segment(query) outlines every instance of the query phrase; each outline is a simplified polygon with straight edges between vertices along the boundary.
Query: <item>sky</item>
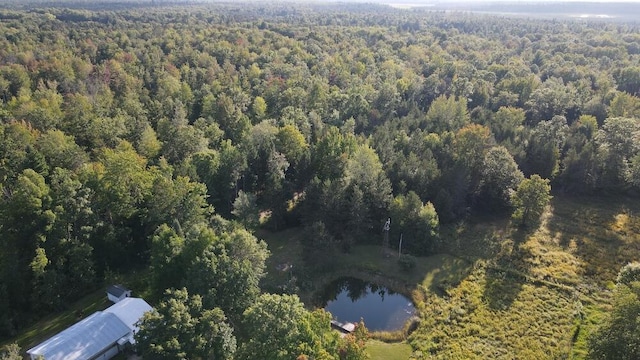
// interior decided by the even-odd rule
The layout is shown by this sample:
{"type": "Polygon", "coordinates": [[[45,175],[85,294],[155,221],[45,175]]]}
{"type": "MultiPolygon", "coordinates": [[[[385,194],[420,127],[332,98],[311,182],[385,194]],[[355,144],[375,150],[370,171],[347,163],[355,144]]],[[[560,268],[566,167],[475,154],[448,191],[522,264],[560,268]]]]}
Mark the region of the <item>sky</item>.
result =
{"type": "Polygon", "coordinates": [[[561,2],[587,2],[610,3],[640,3],[640,0],[523,0],[452,0],[330,0],[328,1],[347,2],[358,2],[379,3],[392,4],[390,3],[419,4],[434,4],[457,3],[491,3],[500,2],[523,3],[538,3],[561,2]]]}
{"type": "MultiPolygon", "coordinates": [[[[371,3],[394,4],[422,4],[426,5],[433,4],[460,3],[489,3],[504,2],[525,4],[530,3],[550,3],[573,2],[585,2],[608,3],[640,3],[640,0],[249,0],[247,1],[260,2],[329,2],[354,3],[371,3]]],[[[217,0],[221,2],[225,0],[217,0]]]]}

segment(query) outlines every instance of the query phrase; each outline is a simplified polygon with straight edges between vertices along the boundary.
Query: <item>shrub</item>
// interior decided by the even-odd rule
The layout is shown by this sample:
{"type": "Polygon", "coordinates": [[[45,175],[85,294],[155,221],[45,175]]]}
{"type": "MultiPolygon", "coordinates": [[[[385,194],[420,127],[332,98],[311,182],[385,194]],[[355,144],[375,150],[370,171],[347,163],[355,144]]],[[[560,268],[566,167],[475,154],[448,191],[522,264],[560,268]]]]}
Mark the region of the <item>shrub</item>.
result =
{"type": "Polygon", "coordinates": [[[640,262],[633,262],[623,266],[618,275],[617,282],[619,284],[623,284],[627,285],[634,281],[640,281],[640,262]]]}
{"type": "Polygon", "coordinates": [[[399,265],[402,270],[408,272],[414,269],[416,265],[416,258],[410,255],[402,255],[398,260],[399,265]]]}

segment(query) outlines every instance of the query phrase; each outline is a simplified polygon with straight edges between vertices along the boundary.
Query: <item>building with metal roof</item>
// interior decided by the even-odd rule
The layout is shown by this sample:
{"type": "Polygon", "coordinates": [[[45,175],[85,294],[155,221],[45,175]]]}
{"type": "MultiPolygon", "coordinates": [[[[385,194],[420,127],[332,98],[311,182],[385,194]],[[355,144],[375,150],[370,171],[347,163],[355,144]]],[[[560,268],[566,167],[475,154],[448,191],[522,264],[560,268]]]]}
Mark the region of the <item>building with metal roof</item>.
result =
{"type": "Polygon", "coordinates": [[[152,308],[147,302],[142,299],[129,297],[129,298],[124,299],[108,308],[103,311],[106,313],[111,313],[117,316],[130,330],[130,337],[129,342],[134,345],[135,342],[133,335],[140,329],[137,325],[138,322],[145,313],[152,310],[152,308]]]}
{"type": "Polygon", "coordinates": [[[136,323],[141,319],[145,312],[152,310],[151,306],[142,299],[136,298],[127,298],[103,311],[99,311],[82,320],[27,351],[32,360],[40,359],[45,360],[93,360],[97,359],[106,360],[116,355],[127,346],[134,343],[133,335],[138,329],[136,323]]]}
{"type": "Polygon", "coordinates": [[[131,290],[128,289],[121,285],[117,284],[118,285],[112,285],[107,288],[107,298],[111,301],[115,303],[116,303],[126,298],[131,296],[131,290]]]}

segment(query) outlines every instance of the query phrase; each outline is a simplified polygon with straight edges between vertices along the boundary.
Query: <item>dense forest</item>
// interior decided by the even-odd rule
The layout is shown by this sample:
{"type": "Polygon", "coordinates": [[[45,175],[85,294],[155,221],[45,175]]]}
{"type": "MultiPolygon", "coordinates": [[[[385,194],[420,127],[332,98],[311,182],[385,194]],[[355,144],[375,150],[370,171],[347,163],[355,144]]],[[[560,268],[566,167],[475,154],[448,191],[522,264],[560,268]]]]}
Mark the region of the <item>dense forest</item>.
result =
{"type": "MultiPolygon", "coordinates": [[[[409,269],[424,256],[448,252],[452,230],[480,214],[511,221],[518,229],[536,229],[552,196],[609,196],[634,198],[640,189],[640,28],[638,24],[518,19],[464,13],[393,9],[380,5],[226,4],[151,6],[140,4],[89,5],[69,3],[67,7],[42,5],[0,7],[0,339],[10,339],[38,319],[61,310],[115,275],[148,268],[155,312],[145,319],[139,341],[142,354],[152,359],[249,358],[258,353],[272,359],[363,359],[366,330],[342,339],[330,330],[326,312],[307,310],[295,293],[298,283],[286,289],[260,289],[270,249],[254,235],[257,228],[275,231],[296,227],[305,233],[303,246],[308,268],[318,272],[331,267],[331,255],[351,251],[359,244],[380,245],[380,231],[387,217],[392,219],[390,246],[397,248],[401,232],[406,240],[402,262],[409,269]],[[170,321],[187,321],[178,335],[160,325],[170,321]]],[[[467,357],[438,343],[443,335],[427,335],[430,324],[423,322],[412,342],[416,357],[467,357]]],[[[621,273],[619,306],[634,306],[637,319],[640,272],[631,265],[621,273]]],[[[614,324],[589,350],[597,358],[618,358],[616,340],[637,344],[638,338],[616,338],[614,324]]],[[[528,355],[563,357],[554,344],[545,344],[528,355]]],[[[621,264],[603,281],[614,281],[621,264]]]]}

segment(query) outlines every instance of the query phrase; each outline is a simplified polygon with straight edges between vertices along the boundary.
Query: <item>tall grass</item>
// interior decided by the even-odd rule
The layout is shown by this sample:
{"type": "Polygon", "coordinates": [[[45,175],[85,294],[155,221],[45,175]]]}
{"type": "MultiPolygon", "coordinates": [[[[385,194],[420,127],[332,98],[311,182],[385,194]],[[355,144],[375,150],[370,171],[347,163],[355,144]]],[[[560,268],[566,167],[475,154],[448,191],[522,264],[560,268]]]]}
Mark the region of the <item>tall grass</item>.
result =
{"type": "Polygon", "coordinates": [[[633,199],[617,198],[570,198],[557,196],[543,218],[540,228],[526,232],[505,222],[469,222],[450,231],[456,238],[451,241],[448,251],[471,260],[478,259],[471,274],[458,284],[449,286],[442,296],[420,287],[421,293],[415,294],[422,318],[420,328],[409,337],[410,344],[424,356],[437,359],[463,358],[468,359],[548,359],[563,358],[582,359],[586,357],[588,336],[596,329],[601,317],[610,305],[610,286],[621,265],[640,257],[640,207],[633,199]]]}
{"type": "MultiPolygon", "coordinates": [[[[355,246],[350,254],[337,254],[327,271],[302,273],[307,285],[302,290],[302,297],[311,300],[314,293],[338,276],[354,276],[380,284],[411,297],[420,315],[420,322],[415,331],[380,332],[372,334],[372,338],[386,342],[408,341],[414,349],[413,358],[456,359],[583,359],[586,355],[588,337],[596,328],[611,302],[610,289],[621,266],[640,257],[640,204],[633,199],[604,197],[576,198],[556,195],[537,229],[524,230],[512,225],[507,218],[484,216],[442,228],[441,255],[417,258],[415,268],[409,272],[402,271],[395,258],[384,258],[377,246],[355,246]]],[[[304,268],[299,245],[301,231],[286,231],[283,237],[268,240],[276,262],[292,261],[300,269],[304,268]]],[[[277,282],[279,274],[269,280],[277,282]]]]}

